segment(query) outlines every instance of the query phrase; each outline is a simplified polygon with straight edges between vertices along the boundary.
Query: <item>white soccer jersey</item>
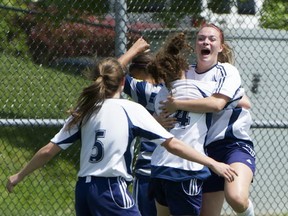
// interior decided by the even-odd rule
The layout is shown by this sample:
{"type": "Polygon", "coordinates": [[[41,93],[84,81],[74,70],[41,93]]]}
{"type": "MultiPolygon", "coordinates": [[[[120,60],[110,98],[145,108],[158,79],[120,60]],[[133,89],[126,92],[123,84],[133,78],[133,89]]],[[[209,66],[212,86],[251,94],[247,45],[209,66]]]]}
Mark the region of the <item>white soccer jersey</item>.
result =
{"type": "Polygon", "coordinates": [[[162,84],[154,85],[148,82],[144,81],[140,81],[128,75],[127,74],[125,78],[124,93],[125,93],[131,97],[133,101],[139,103],[143,106],[152,114],[154,113],[154,99],[158,92],[159,92],[163,85],[162,84]]]}
{"type": "MultiPolygon", "coordinates": [[[[162,148],[158,145],[152,155],[152,176],[157,178],[163,178],[175,181],[181,181],[193,178],[204,179],[210,174],[207,168],[200,164],[183,159],[170,153],[162,147],[162,148]]],[[[174,136],[183,141],[204,155],[204,144],[207,133],[209,122],[209,116],[204,113],[193,113],[180,110],[171,115],[177,118],[178,123],[170,131],[174,136]]],[[[205,82],[188,79],[184,80],[178,80],[172,83],[171,94],[176,99],[197,99],[210,96],[215,88],[216,82],[205,82]]],[[[157,114],[161,113],[159,102],[167,99],[169,93],[166,87],[163,87],[155,98],[155,108],[157,114]]]]}
{"type": "MultiPolygon", "coordinates": [[[[140,104],[146,108],[152,116],[155,111],[154,106],[154,99],[155,97],[163,86],[163,84],[159,84],[155,85],[148,82],[135,79],[127,74],[125,78],[124,93],[130,96],[132,100],[140,104]]],[[[153,152],[157,145],[149,140],[144,138],[140,138],[140,144],[138,156],[135,166],[135,172],[136,176],[140,175],[149,176],[151,175],[151,157],[153,152]]]]}
{"type": "Polygon", "coordinates": [[[218,63],[209,70],[203,73],[198,73],[195,71],[196,65],[191,65],[189,69],[186,74],[186,78],[189,79],[204,81],[213,81],[217,82],[217,85],[213,92],[214,93],[219,93],[228,96],[229,98],[233,98],[235,94],[241,86],[241,78],[239,72],[236,67],[228,63],[218,63]]]}
{"type": "Polygon", "coordinates": [[[213,81],[217,82],[216,87],[213,93],[219,93],[227,96],[232,99],[230,101],[223,110],[217,113],[213,113],[212,118],[211,126],[209,129],[206,140],[205,145],[208,145],[213,142],[218,140],[229,139],[235,140],[236,139],[249,140],[250,142],[249,130],[252,123],[252,119],[249,111],[245,109],[236,107],[239,100],[244,95],[244,91],[241,87],[241,78],[238,71],[236,67],[228,63],[219,63],[204,73],[198,74],[195,69],[197,65],[191,65],[187,73],[187,78],[205,81],[213,81]]]}
{"type": "Polygon", "coordinates": [[[132,181],[132,166],[135,138],[138,136],[144,137],[152,141],[157,144],[161,144],[167,139],[173,137],[173,136],[163,128],[160,125],[149,113],[143,106],[131,101],[123,99],[107,99],[97,114],[93,114],[85,124],[81,127],[75,127],[68,131],[65,128],[65,124],[60,131],[51,141],[59,146],[60,148],[65,149],[72,145],[74,141],[81,139],[80,168],[78,175],[80,177],[90,176],[107,177],[114,177],[121,176],[128,181],[132,181]]]}

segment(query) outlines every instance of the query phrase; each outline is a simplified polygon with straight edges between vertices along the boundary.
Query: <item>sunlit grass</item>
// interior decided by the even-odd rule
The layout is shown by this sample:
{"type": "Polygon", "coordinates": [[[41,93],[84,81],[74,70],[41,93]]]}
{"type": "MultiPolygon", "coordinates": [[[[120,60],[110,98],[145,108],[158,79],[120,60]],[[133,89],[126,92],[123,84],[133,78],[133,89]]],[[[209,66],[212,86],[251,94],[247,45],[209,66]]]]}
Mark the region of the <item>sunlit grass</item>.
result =
{"type": "Polygon", "coordinates": [[[89,81],[78,74],[68,73],[34,64],[28,60],[7,55],[1,54],[0,59],[1,83],[0,87],[1,95],[0,105],[1,109],[0,113],[2,118],[62,118],[66,116],[66,112],[76,101],[80,92],[84,86],[86,86],[89,81]]]}

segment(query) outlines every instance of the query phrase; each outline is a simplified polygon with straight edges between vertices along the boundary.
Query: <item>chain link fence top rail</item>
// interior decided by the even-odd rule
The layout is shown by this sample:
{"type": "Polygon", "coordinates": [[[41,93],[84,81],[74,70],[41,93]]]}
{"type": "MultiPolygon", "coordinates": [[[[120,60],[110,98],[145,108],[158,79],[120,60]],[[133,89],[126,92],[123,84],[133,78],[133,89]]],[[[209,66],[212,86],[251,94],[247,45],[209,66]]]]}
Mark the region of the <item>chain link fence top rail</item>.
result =
{"type": "MultiPolygon", "coordinates": [[[[82,89],[88,82],[82,74],[98,59],[109,56],[120,56],[141,35],[150,42],[152,52],[159,49],[168,35],[175,32],[185,31],[192,44],[198,26],[205,22],[212,22],[218,25],[224,30],[225,38],[234,49],[236,66],[241,74],[244,88],[252,104],[251,113],[254,120],[251,131],[256,151],[257,170],[251,189],[251,198],[254,204],[256,215],[288,215],[288,176],[287,169],[288,157],[287,108],[288,56],[287,51],[288,31],[288,4],[286,0],[271,1],[267,0],[233,0],[229,1],[217,0],[153,0],[134,1],[116,0],[81,1],[55,0],[25,2],[13,0],[1,0],[0,5],[0,35],[1,39],[0,52],[1,63],[0,136],[1,187],[0,192],[0,216],[23,215],[74,215],[74,189],[79,161],[79,144],[62,153],[42,169],[27,177],[26,181],[17,186],[14,193],[9,195],[5,189],[7,177],[21,168],[41,146],[45,145],[61,127],[67,115],[66,111],[73,105],[82,89]]],[[[233,215],[230,208],[225,202],[221,215],[233,215]]],[[[193,64],[196,58],[192,53],[188,60],[193,64]]]]}

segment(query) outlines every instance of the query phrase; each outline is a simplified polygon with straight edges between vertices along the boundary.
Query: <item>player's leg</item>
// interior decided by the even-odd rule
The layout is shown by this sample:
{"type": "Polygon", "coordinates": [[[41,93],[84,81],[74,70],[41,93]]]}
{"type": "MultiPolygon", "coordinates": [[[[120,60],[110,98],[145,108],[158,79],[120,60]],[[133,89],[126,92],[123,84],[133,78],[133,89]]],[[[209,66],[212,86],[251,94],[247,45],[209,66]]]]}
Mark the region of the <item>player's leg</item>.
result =
{"type": "Polygon", "coordinates": [[[160,204],[156,201],[155,200],[157,212],[157,216],[170,216],[170,212],[168,207],[166,206],[164,206],[160,204]]]}
{"type": "Polygon", "coordinates": [[[236,171],[238,175],[232,183],[225,182],[225,198],[229,204],[238,215],[249,216],[254,216],[254,209],[252,203],[249,199],[249,190],[253,177],[255,170],[255,154],[252,143],[239,141],[234,143],[230,145],[231,147],[231,152],[227,156],[227,163],[231,165],[236,171]]]}
{"type": "Polygon", "coordinates": [[[248,210],[247,214],[242,214],[246,216],[250,216],[254,215],[253,206],[251,202],[250,200],[249,202],[249,189],[252,181],[253,175],[253,173],[251,169],[245,164],[239,162],[235,162],[235,163],[230,164],[236,171],[238,173],[238,177],[235,178],[233,182],[225,182],[225,197],[228,203],[233,209],[236,213],[242,213],[246,211],[248,209],[248,210]],[[249,210],[248,208],[249,206],[250,208],[249,210]]]}
{"type": "MultiPolygon", "coordinates": [[[[200,215],[203,216],[220,216],[224,201],[224,186],[225,182],[224,178],[211,171],[211,175],[208,179],[204,181],[203,188],[203,194],[201,211],[200,215]]],[[[221,143],[221,142],[216,143],[218,144],[208,146],[207,151],[208,155],[218,161],[224,162],[225,164],[224,158],[225,160],[225,150],[226,142],[221,143]]]]}
{"type": "Polygon", "coordinates": [[[170,212],[166,201],[166,197],[164,189],[164,180],[162,179],[155,178],[151,178],[149,184],[149,197],[154,200],[156,207],[157,216],[169,216],[170,214],[170,212]]]}
{"type": "Polygon", "coordinates": [[[219,192],[215,192],[203,193],[202,202],[201,212],[200,216],[220,216],[222,208],[224,201],[224,192],[222,191],[217,191],[219,192]]]}

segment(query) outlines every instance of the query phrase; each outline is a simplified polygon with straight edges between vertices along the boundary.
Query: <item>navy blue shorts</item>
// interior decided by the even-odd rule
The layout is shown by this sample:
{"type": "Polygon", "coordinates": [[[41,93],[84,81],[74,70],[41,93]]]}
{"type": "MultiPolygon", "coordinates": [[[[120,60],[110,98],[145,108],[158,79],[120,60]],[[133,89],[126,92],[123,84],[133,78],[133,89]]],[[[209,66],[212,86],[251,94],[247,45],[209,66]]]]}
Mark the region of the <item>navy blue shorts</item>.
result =
{"type": "MultiPolygon", "coordinates": [[[[253,143],[248,141],[234,141],[224,140],[226,141],[221,140],[210,144],[205,148],[206,154],[210,157],[217,161],[229,164],[233,163],[238,162],[245,164],[249,167],[254,175],[256,166],[255,163],[255,155],[253,143]]],[[[204,182],[203,187],[203,192],[205,193],[209,192],[224,191],[224,185],[225,181],[223,177],[220,177],[211,170],[211,176],[204,182]]]]}
{"type": "Polygon", "coordinates": [[[156,207],[154,199],[149,197],[148,195],[149,189],[150,177],[148,176],[143,177],[137,176],[139,177],[135,177],[133,185],[133,196],[138,207],[140,211],[142,216],[156,216],[157,214],[156,207]]]}
{"type": "Polygon", "coordinates": [[[164,179],[152,178],[149,188],[149,195],[154,198],[155,198],[158,203],[164,206],[168,207],[171,215],[192,215],[199,216],[202,203],[202,186],[203,182],[201,180],[195,179],[179,182],[171,181],[164,179]]]}
{"type": "Polygon", "coordinates": [[[136,206],[131,194],[129,192],[127,186],[127,182],[123,178],[119,177],[110,178],[100,177],[93,177],[90,176],[86,177],[79,177],[76,185],[75,196],[76,200],[75,202],[76,216],[111,216],[109,215],[117,216],[140,216],[140,212],[136,206]]]}

